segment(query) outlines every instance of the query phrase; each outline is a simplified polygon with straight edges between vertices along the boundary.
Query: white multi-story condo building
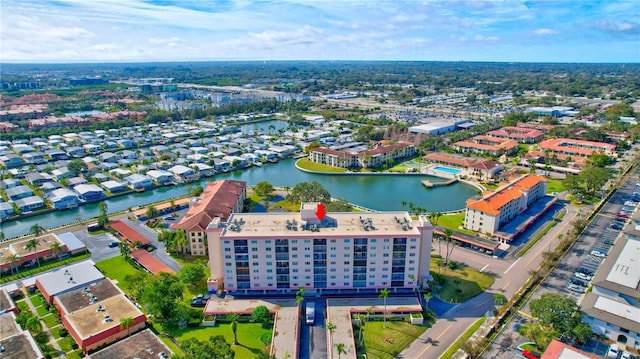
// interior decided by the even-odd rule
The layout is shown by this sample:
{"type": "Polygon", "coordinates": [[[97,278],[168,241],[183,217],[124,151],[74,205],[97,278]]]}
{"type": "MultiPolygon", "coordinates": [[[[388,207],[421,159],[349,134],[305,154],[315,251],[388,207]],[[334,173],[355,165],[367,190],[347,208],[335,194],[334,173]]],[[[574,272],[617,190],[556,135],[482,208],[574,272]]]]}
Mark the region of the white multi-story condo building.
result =
{"type": "Polygon", "coordinates": [[[534,202],[542,197],[546,195],[546,178],[530,174],[523,176],[491,193],[485,195],[481,198],[472,198],[468,200],[465,213],[465,218],[463,224],[465,228],[487,234],[492,235],[504,224],[523,212],[534,202]]]}
{"type": "Polygon", "coordinates": [[[353,212],[325,213],[320,203],[304,203],[299,213],[233,213],[225,223],[216,217],[207,228],[211,276],[208,284],[210,289],[224,289],[233,292],[261,291],[271,293],[295,291],[301,287],[320,292],[330,291],[386,288],[411,290],[425,283],[429,276],[429,267],[433,226],[423,217],[414,221],[407,212],[353,212]]]}

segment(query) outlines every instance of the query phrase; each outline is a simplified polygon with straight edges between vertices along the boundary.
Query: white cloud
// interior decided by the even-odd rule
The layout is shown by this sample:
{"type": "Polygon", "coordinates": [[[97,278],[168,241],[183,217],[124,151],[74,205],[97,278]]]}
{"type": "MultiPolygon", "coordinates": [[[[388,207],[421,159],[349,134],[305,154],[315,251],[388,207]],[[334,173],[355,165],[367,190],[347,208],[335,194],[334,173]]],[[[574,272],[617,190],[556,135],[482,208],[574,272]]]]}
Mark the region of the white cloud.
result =
{"type": "Polygon", "coordinates": [[[533,30],[533,34],[541,36],[548,35],[554,35],[560,33],[557,31],[552,29],[546,28],[540,28],[533,30]]]}

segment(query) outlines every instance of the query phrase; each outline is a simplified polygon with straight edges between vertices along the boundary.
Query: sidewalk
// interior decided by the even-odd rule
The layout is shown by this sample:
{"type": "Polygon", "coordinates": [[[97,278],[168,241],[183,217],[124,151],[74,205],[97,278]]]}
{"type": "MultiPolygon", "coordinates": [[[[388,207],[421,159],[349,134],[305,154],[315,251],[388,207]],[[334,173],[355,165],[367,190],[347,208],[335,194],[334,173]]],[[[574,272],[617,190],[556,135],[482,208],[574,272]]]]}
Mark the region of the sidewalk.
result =
{"type": "MultiPolygon", "coordinates": [[[[62,356],[66,354],[61,348],[51,333],[50,329],[42,319],[39,320],[42,326],[42,331],[48,336],[49,342],[54,348],[57,352],[57,356],[62,356]]],[[[33,314],[39,318],[36,307],[34,306],[29,297],[25,292],[24,298],[26,303],[33,314]]]]}

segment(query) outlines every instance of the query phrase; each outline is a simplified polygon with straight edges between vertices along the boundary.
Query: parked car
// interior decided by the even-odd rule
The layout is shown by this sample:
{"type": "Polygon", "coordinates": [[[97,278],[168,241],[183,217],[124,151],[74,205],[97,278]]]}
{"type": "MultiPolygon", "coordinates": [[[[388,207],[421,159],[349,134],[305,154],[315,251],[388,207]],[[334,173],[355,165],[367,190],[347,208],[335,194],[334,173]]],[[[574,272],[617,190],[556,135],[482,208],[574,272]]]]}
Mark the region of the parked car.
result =
{"type": "Polygon", "coordinates": [[[590,280],[594,277],[593,276],[580,272],[575,272],[574,275],[576,277],[585,280],[589,281],[590,280]]]}
{"type": "Polygon", "coordinates": [[[625,350],[625,351],[622,352],[621,359],[631,359],[633,358],[630,352],[629,352],[625,350]]]}
{"type": "Polygon", "coordinates": [[[190,301],[190,305],[193,307],[205,307],[207,302],[208,301],[202,298],[195,298],[197,299],[193,299],[190,301]]]}
{"type": "Polygon", "coordinates": [[[113,241],[109,243],[108,246],[108,247],[113,248],[120,246],[118,245],[120,244],[116,241],[113,241]]]}
{"type": "Polygon", "coordinates": [[[522,353],[525,358],[532,359],[539,359],[540,357],[537,353],[529,351],[530,350],[524,350],[523,353],[522,353]]]}
{"type": "Polygon", "coordinates": [[[628,200],[624,202],[624,206],[634,207],[638,205],[638,202],[630,201],[632,200],[628,200]]]}
{"type": "Polygon", "coordinates": [[[616,214],[617,217],[619,217],[627,219],[629,218],[629,215],[625,213],[619,212],[621,213],[616,214]]]}
{"type": "Polygon", "coordinates": [[[586,288],[572,283],[569,283],[567,286],[568,289],[572,291],[580,293],[584,293],[586,290],[586,288]]]}
{"type": "Polygon", "coordinates": [[[605,258],[607,255],[607,253],[603,251],[596,249],[593,250],[589,253],[593,256],[601,258],[605,258]]]}
{"type": "Polygon", "coordinates": [[[569,281],[572,285],[573,284],[584,287],[588,287],[588,283],[585,282],[577,278],[570,278],[569,281]]]}
{"type": "Polygon", "coordinates": [[[616,230],[620,230],[624,227],[623,226],[622,224],[618,222],[613,222],[615,223],[611,223],[610,228],[616,230]]]}
{"type": "Polygon", "coordinates": [[[617,344],[611,344],[607,352],[607,356],[608,358],[617,359],[618,356],[620,352],[619,348],[617,344]]]}

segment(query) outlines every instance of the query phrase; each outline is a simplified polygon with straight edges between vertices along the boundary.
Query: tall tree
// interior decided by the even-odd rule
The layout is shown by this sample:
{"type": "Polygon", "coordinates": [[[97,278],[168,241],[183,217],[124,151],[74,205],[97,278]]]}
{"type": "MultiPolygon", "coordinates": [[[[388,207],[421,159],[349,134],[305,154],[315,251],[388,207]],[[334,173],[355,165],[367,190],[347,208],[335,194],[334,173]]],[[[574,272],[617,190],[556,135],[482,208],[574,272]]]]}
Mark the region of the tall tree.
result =
{"type": "Polygon", "coordinates": [[[387,297],[389,296],[390,292],[391,291],[387,288],[383,288],[385,289],[380,290],[379,297],[383,298],[384,304],[383,326],[385,329],[386,327],[387,307],[387,297]]]}
{"type": "Polygon", "coordinates": [[[261,181],[256,184],[253,189],[254,193],[260,196],[264,197],[269,198],[273,195],[274,189],[273,185],[270,183],[266,181],[261,181]]]}
{"type": "Polygon", "coordinates": [[[45,228],[41,226],[37,223],[35,223],[30,227],[30,231],[29,233],[34,235],[36,237],[40,236],[41,234],[45,232],[45,228]]]}
{"type": "Polygon", "coordinates": [[[120,320],[120,327],[122,330],[126,329],[127,331],[127,336],[130,336],[130,328],[135,322],[134,318],[130,317],[122,317],[120,320]]]}
{"type": "Polygon", "coordinates": [[[234,339],[233,345],[238,345],[240,344],[237,338],[237,327],[239,316],[239,314],[235,313],[231,313],[226,316],[226,317],[231,323],[231,329],[233,333],[234,339]]]}
{"type": "Polygon", "coordinates": [[[97,218],[97,222],[99,226],[103,227],[107,227],[109,223],[109,218],[107,213],[108,209],[108,204],[107,206],[106,202],[102,201],[98,205],[99,214],[97,218]]]}
{"type": "Polygon", "coordinates": [[[204,266],[200,264],[194,263],[190,263],[183,266],[179,271],[177,275],[183,283],[191,285],[193,287],[195,287],[207,277],[204,266]]]}
{"type": "Polygon", "coordinates": [[[429,301],[433,296],[433,294],[429,292],[427,292],[423,294],[423,297],[425,301],[425,309],[429,309],[428,305],[429,301]]]}
{"type": "Polygon", "coordinates": [[[345,344],[341,343],[336,343],[335,345],[337,353],[338,353],[338,357],[340,358],[342,354],[346,354],[345,344]]]}
{"type": "Polygon", "coordinates": [[[50,252],[54,253],[55,254],[57,259],[60,259],[60,252],[62,252],[64,248],[57,240],[50,245],[50,252]]]}
{"type": "Polygon", "coordinates": [[[118,244],[120,252],[121,255],[128,259],[131,252],[131,249],[127,241],[120,241],[118,244]]]}
{"type": "Polygon", "coordinates": [[[186,311],[181,303],[183,298],[184,286],[178,278],[178,277],[172,274],[164,272],[161,272],[156,275],[150,277],[148,286],[144,289],[142,300],[148,309],[149,314],[153,315],[154,319],[166,329],[171,329],[177,327],[178,323],[184,320],[188,317],[188,307],[186,311]]]}
{"type": "Polygon", "coordinates": [[[15,264],[21,257],[17,254],[13,254],[9,256],[8,256],[6,260],[6,263],[9,263],[11,271],[12,275],[13,274],[15,269],[17,273],[17,269],[15,264]]]}
{"type": "Polygon", "coordinates": [[[36,334],[41,332],[43,328],[40,320],[37,316],[33,315],[31,315],[26,321],[25,325],[26,329],[36,334]]]}
{"type": "Polygon", "coordinates": [[[40,265],[39,260],[39,258],[37,254],[37,248],[41,243],[39,238],[31,238],[25,245],[25,249],[29,250],[33,250],[34,255],[37,262],[38,266],[40,265]]]}

